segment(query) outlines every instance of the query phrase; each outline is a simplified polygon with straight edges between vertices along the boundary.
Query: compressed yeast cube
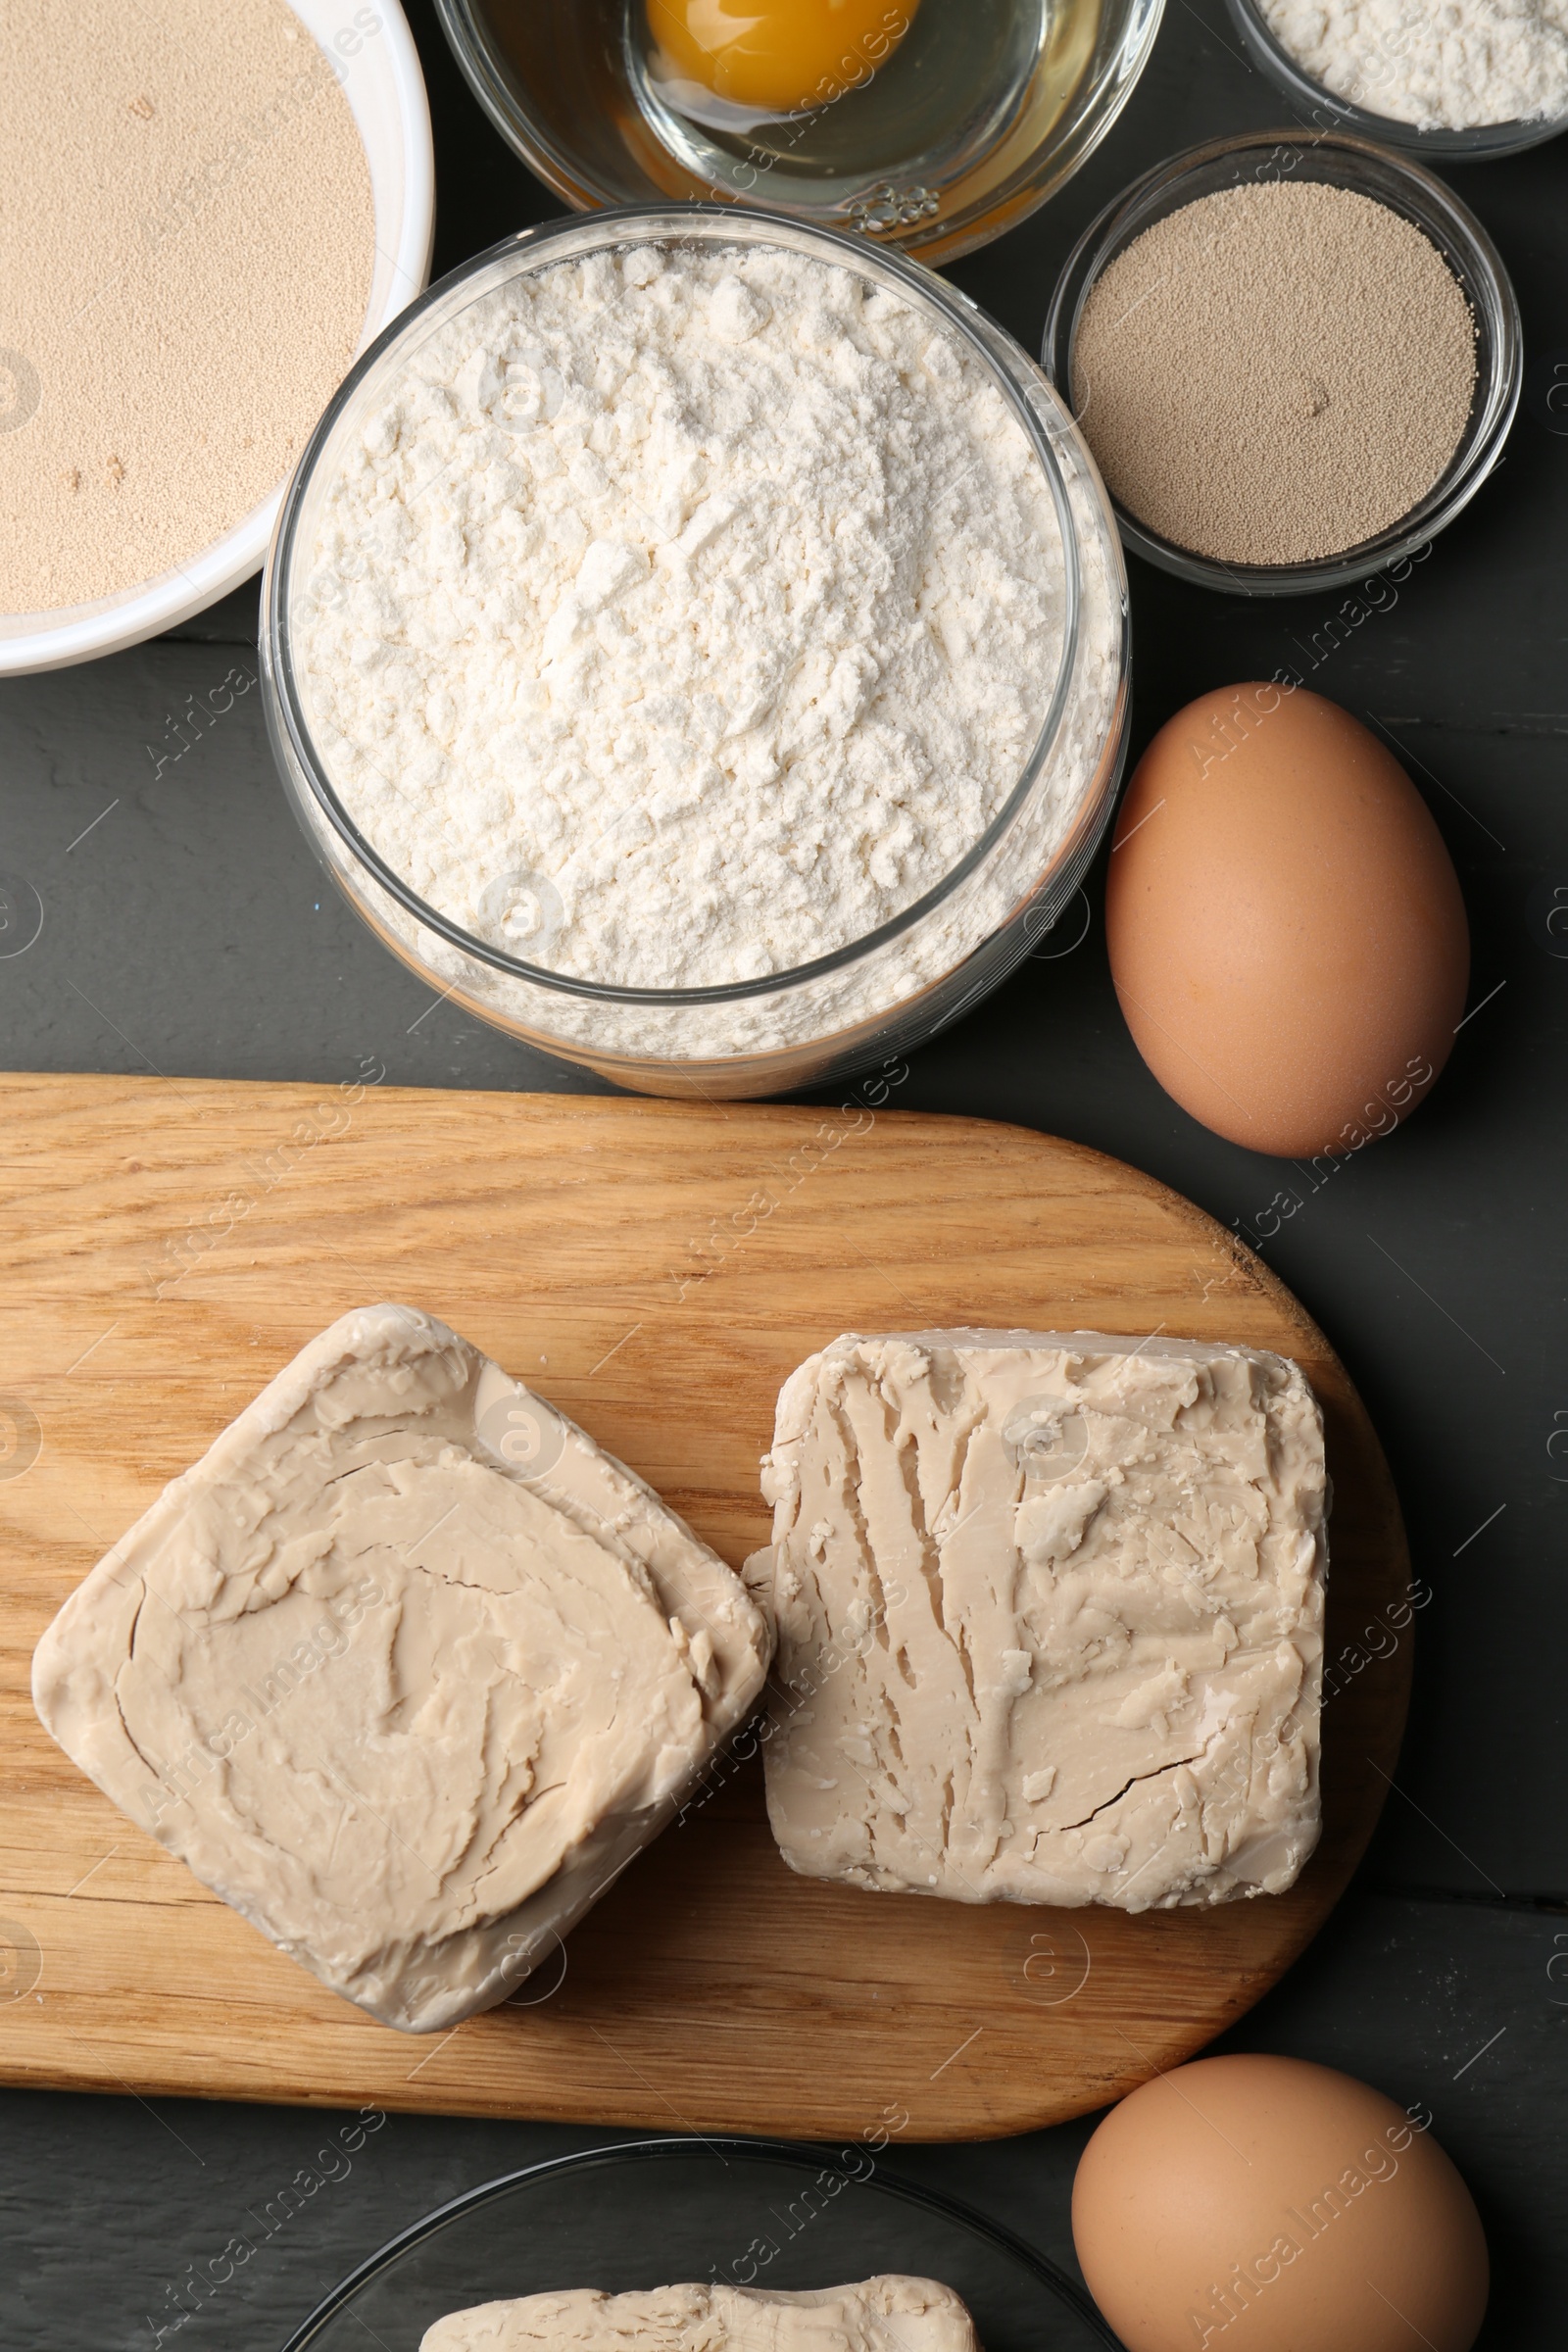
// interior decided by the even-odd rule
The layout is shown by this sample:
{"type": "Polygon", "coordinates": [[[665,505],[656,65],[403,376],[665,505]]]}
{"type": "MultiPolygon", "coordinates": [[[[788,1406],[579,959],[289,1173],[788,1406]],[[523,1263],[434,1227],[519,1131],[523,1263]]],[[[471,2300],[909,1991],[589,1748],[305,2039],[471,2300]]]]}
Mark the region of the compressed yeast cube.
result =
{"type": "Polygon", "coordinates": [[[747,1582],[778,1626],[778,1657],[765,1770],[770,1818],[786,1861],[802,1874],[973,1902],[1103,1903],[1132,1911],[1278,1891],[1291,1885],[1316,1842],[1326,1491],[1321,1417],[1298,1367],[1261,1350],[1174,1340],[962,1329],[838,1340],[799,1368],[781,1392],[763,1490],[776,1508],[772,1544],[747,1563],[747,1582]]]}
{"type": "Polygon", "coordinates": [[[504,1999],[660,1829],[760,1690],[771,1647],[767,1623],[729,1568],[645,1485],[565,1418],[439,1322],[407,1306],[351,1311],[304,1348],[90,1573],[42,1638],[34,1658],[33,1698],[44,1727],[101,1788],[284,1951],[387,2025],[434,2031],[504,1999]]]}
{"type": "Polygon", "coordinates": [[[722,2284],[686,2284],[619,2294],[575,2290],[488,2303],[450,2315],[434,2324],[423,2336],[419,2352],[980,2352],[973,2322],[957,2293],[936,2281],[910,2277],[879,2276],[858,2283],[813,2291],[773,2293],[722,2284]]]}

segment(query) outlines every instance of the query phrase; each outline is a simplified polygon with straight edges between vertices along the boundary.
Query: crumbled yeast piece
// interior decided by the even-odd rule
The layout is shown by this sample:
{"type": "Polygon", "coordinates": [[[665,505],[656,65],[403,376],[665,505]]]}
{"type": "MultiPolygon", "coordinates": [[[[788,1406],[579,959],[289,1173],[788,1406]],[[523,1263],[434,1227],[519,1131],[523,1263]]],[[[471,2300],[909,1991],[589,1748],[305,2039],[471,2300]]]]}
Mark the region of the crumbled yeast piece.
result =
{"type": "Polygon", "coordinates": [[[442,2318],[424,2333],[419,2352],[980,2352],[973,2322],[961,2299],[948,2286],[916,2277],[880,2276],[853,2285],[797,2293],[773,2293],[724,2285],[686,2284],[613,2295],[592,2290],[567,2291],[485,2304],[442,2318]]]}
{"type": "Polygon", "coordinates": [[[38,1643],[32,1683],[40,1720],[97,1785],[283,1950],[387,2025],[433,2032],[508,1997],[633,1855],[655,1837],[761,1688],[771,1645],[766,1623],[729,1568],[646,1486],[570,1422],[438,1321],[403,1306],[381,1305],[348,1313],[299,1353],[93,1570],[38,1643]]]}
{"type": "Polygon", "coordinates": [[[1265,1351],[1163,1339],[955,1330],[878,1338],[843,1337],[800,1367],[781,1392],[763,1492],[776,1508],[772,1544],[746,1563],[747,1582],[778,1625],[779,1654],[765,1773],[771,1823],[787,1862],[802,1874],[973,1902],[1102,1903],[1132,1911],[1284,1890],[1316,1845],[1326,1495],[1321,1416],[1298,1366],[1265,1351]]]}

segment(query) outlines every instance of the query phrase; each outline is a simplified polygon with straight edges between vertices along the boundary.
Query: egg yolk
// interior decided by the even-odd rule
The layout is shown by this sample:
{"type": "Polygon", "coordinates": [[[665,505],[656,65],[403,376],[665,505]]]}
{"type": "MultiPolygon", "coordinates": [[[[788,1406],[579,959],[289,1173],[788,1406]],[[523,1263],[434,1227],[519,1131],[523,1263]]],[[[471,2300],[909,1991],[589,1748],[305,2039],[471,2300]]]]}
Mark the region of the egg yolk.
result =
{"type": "Polygon", "coordinates": [[[920,0],[648,0],[649,23],[659,47],[679,72],[735,105],[784,114],[808,104],[823,105],[869,80],[906,34],[920,0]]]}

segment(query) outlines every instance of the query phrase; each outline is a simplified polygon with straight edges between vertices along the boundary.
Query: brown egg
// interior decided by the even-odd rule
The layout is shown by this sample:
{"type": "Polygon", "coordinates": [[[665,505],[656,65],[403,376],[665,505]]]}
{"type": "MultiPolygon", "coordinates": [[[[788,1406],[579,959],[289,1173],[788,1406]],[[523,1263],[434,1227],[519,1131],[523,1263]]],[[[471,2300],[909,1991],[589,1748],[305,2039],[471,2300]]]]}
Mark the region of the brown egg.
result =
{"type": "Polygon", "coordinates": [[[1284,2057],[1238,2055],[1199,2060],[1141,2086],[1110,2112],[1086,2146],[1074,2182],[1071,2227],[1090,2292],[1130,2352],[1469,2352],[1486,2309],[1490,2265],[1480,2220],[1463,2180],[1421,2123],[1376,2090],[1339,2072],[1284,2057]]]}
{"type": "Polygon", "coordinates": [[[1397,761],[1370,732],[1336,705],[1303,689],[1255,683],[1214,692],[1186,707],[1159,731],[1134,773],[1117,819],[1106,889],[1106,933],[1116,993],[1138,1048],[1160,1084],[1195,1117],[1229,1140],[1282,1157],[1345,1152],[1401,1123],[1443,1067],[1464,1009],[1469,971],[1468,924],[1457,879],[1435,821],[1397,761]]]}

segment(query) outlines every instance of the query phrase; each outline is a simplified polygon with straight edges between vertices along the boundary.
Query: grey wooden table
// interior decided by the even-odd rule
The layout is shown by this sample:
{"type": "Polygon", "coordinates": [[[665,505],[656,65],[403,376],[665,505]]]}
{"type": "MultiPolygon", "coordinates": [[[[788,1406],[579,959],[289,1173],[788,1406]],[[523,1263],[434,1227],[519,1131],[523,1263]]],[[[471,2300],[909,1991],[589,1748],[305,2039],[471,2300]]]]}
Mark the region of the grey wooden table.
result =
{"type": "MultiPolygon", "coordinates": [[[[1568,900],[1568,437],[1539,396],[1553,360],[1568,364],[1568,141],[1451,175],[1502,248],[1523,304],[1532,388],[1500,472],[1384,611],[1331,630],[1341,597],[1250,607],[1133,568],[1138,744],[1194,694],[1310,658],[1312,684],[1392,733],[1455,855],[1475,931],[1473,1009],[1443,1083],[1415,1122],[1310,1192],[1297,1176],[1196,1128],[1155,1087],[1132,1049],[1109,989],[1093,876],[1087,935],[1066,953],[1054,944],[911,1067],[907,1106],[1004,1117],[1081,1140],[1148,1168],[1224,1220],[1253,1227],[1283,1189],[1296,1199],[1266,1253],[1342,1349],[1385,1438],[1432,1603],[1419,1620],[1414,1719],[1382,1831],[1335,1923],[1229,2044],[1308,2055],[1424,2102],[1481,2202],[1497,2267],[1487,2346],[1556,2352],[1567,2342],[1568,1890],[1563,1688],[1568,1680],[1568,1364],[1563,1348],[1568,946],[1546,923],[1556,889],[1568,900]]],[[[462,1087],[592,1088],[437,1002],[380,950],[319,877],[273,780],[254,691],[173,759],[186,699],[256,674],[253,589],[164,640],[89,667],[0,686],[0,870],[32,884],[48,911],[37,945],[0,966],[0,1065],[332,1081],[373,1054],[397,1082],[462,1087]]],[[[392,2117],[344,2169],[317,2164],[326,2119],[299,2110],[0,2092],[0,2326],[13,2352],[120,2352],[169,2339],[273,2352],[333,2279],[425,2209],[494,2174],[611,2135],[522,2124],[392,2117]],[[301,2173],[322,2181],[228,2289],[199,2304],[188,2280],[301,2173]]],[[[1092,212],[1147,165],[1207,134],[1275,122],[1281,109],[1238,55],[1219,0],[1172,0],[1152,67],[1107,145],[1047,210],[954,274],[1031,348],[1058,267],[1092,212]]],[[[555,206],[483,122],[445,51],[427,0],[411,8],[435,109],[439,176],[438,271],[555,206]]],[[[898,2168],[977,2202],[1071,2266],[1067,2191],[1088,2124],[978,2148],[901,2150],[898,2168]]]]}

